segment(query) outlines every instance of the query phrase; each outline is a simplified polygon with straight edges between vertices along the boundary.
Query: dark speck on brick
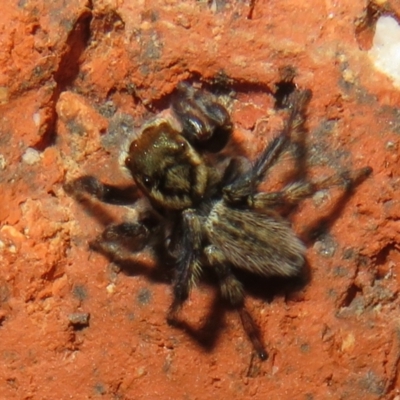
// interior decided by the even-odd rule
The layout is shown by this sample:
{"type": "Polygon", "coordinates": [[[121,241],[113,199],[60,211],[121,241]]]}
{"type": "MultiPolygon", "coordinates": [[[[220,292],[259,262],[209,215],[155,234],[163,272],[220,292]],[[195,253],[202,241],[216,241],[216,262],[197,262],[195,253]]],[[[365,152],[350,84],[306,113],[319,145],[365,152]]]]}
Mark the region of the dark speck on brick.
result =
{"type": "Polygon", "coordinates": [[[140,289],[138,294],[137,297],[137,301],[142,305],[146,305],[150,303],[151,299],[151,293],[147,288],[143,288],[141,289],[140,289]]]}
{"type": "Polygon", "coordinates": [[[82,285],[75,285],[72,291],[74,297],[81,301],[85,300],[88,297],[86,288],[82,285]]]}

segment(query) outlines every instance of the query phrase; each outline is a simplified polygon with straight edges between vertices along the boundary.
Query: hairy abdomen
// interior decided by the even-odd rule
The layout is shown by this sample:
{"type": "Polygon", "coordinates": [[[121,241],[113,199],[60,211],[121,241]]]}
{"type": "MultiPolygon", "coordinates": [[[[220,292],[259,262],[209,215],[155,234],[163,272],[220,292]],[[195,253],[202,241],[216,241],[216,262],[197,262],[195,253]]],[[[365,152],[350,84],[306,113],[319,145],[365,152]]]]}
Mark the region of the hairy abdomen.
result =
{"type": "Polygon", "coordinates": [[[292,276],[298,274],[304,264],[304,258],[305,248],[303,244],[296,236],[288,224],[275,215],[228,207],[222,200],[214,204],[206,221],[206,230],[209,241],[220,249],[228,261],[236,267],[242,269],[265,276],[273,275],[282,276],[292,276]]]}

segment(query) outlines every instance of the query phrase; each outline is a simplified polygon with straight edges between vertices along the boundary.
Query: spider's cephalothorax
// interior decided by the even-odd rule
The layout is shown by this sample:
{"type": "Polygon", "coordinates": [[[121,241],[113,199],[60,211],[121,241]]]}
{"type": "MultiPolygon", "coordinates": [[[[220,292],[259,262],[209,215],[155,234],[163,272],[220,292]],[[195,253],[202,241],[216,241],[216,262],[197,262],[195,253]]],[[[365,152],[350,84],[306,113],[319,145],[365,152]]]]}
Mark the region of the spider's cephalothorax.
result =
{"type": "MultiPolygon", "coordinates": [[[[203,268],[213,268],[218,279],[222,297],[238,310],[245,330],[261,359],[266,359],[266,354],[257,334],[257,330],[249,313],[245,310],[243,286],[234,275],[234,269],[241,269],[264,276],[281,276],[288,277],[298,275],[304,265],[305,247],[292,230],[289,224],[278,212],[284,205],[295,205],[317,191],[339,185],[348,188],[359,182],[372,171],[369,167],[353,171],[347,171],[313,182],[295,182],[276,192],[260,192],[257,187],[264,179],[267,172],[287,150],[292,140],[296,140],[303,132],[306,105],[310,96],[310,91],[297,91],[292,97],[288,119],[280,135],[274,137],[252,164],[242,157],[232,157],[227,160],[212,163],[207,155],[207,145],[217,136],[229,135],[233,127],[227,109],[211,94],[181,82],[172,103],[170,116],[157,117],[143,126],[128,144],[123,162],[136,184],[149,201],[148,210],[140,210],[138,220],[107,227],[101,236],[94,242],[97,249],[110,256],[115,256],[116,243],[123,243],[124,247],[136,253],[151,244],[172,258],[175,268],[175,277],[173,283],[173,300],[168,315],[168,321],[175,321],[179,309],[188,297],[191,289],[198,279],[203,268]]],[[[79,199],[86,194],[108,203],[123,204],[136,201],[135,188],[120,188],[102,183],[92,176],[83,176],[66,185],[67,191],[79,199]]]]}

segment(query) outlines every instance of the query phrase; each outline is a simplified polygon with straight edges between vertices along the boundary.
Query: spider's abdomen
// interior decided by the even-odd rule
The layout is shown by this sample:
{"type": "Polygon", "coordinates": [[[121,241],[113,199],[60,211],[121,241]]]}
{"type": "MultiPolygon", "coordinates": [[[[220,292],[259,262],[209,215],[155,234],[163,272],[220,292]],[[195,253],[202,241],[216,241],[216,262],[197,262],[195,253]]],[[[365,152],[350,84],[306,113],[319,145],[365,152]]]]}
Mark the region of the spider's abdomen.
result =
{"type": "Polygon", "coordinates": [[[305,248],[303,244],[296,236],[288,224],[275,215],[228,207],[223,200],[215,203],[207,219],[205,228],[210,243],[220,249],[228,261],[235,267],[266,276],[293,276],[299,273],[304,264],[304,258],[305,248]]]}

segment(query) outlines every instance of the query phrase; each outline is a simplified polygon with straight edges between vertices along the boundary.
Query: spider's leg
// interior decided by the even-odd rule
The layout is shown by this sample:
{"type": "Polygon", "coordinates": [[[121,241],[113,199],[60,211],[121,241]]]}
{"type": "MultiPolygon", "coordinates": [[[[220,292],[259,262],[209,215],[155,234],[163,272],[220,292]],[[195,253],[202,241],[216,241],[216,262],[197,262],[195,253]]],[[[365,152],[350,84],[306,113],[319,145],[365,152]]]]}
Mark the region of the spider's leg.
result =
{"type": "Polygon", "coordinates": [[[247,204],[247,198],[252,196],[256,191],[257,187],[263,180],[269,168],[273,166],[278,160],[289,144],[292,137],[296,137],[302,133],[305,119],[305,110],[311,95],[311,91],[305,90],[297,94],[294,98],[290,114],[288,119],[280,135],[274,138],[258,157],[251,168],[232,183],[224,188],[224,199],[231,204],[247,204]]]}
{"type": "Polygon", "coordinates": [[[242,284],[237,279],[232,272],[224,255],[216,246],[210,245],[205,250],[205,254],[210,265],[213,266],[219,278],[222,297],[229,301],[230,304],[237,309],[245,332],[253,346],[259,357],[263,360],[267,359],[267,354],[261,342],[258,328],[250,314],[247,310],[244,303],[244,293],[242,284]]]}
{"type": "Polygon", "coordinates": [[[125,223],[108,226],[95,240],[90,243],[91,248],[109,258],[113,258],[122,259],[126,256],[130,256],[135,253],[142,251],[147,244],[152,233],[151,229],[143,222],[136,222],[134,223],[125,223]]]}
{"type": "Polygon", "coordinates": [[[91,197],[106,203],[120,205],[128,205],[133,203],[138,199],[136,185],[131,185],[123,187],[120,187],[112,185],[104,184],[94,177],[87,175],[78,178],[64,185],[64,190],[79,201],[82,201],[91,197]]]}
{"type": "Polygon", "coordinates": [[[259,193],[248,199],[248,206],[257,209],[263,209],[277,206],[294,205],[311,196],[318,191],[330,188],[336,186],[341,186],[348,190],[350,190],[363,181],[373,170],[369,167],[365,167],[354,171],[347,171],[333,175],[327,178],[314,182],[299,182],[289,185],[281,191],[273,192],[259,193]]]}
{"type": "Polygon", "coordinates": [[[245,307],[246,306],[242,306],[238,311],[244,330],[246,333],[254,348],[258,355],[261,360],[266,360],[268,356],[263,346],[259,337],[259,331],[251,315],[245,307]]]}
{"type": "Polygon", "coordinates": [[[211,139],[214,134],[218,131],[218,135],[223,134],[228,136],[232,130],[232,123],[228,112],[225,107],[221,104],[210,94],[194,88],[185,82],[181,82],[178,86],[177,95],[173,100],[172,105],[172,109],[174,113],[178,118],[182,126],[183,134],[192,144],[205,142],[211,139]]]}
{"type": "Polygon", "coordinates": [[[242,285],[233,274],[230,267],[228,266],[228,262],[224,254],[215,246],[210,245],[205,248],[204,252],[209,264],[213,267],[218,277],[220,286],[221,293],[222,297],[226,299],[231,305],[235,307],[239,307],[243,305],[244,299],[244,291],[242,285]]]}
{"type": "Polygon", "coordinates": [[[182,223],[183,227],[182,232],[182,240],[180,253],[178,257],[176,268],[176,274],[173,286],[173,301],[170,307],[167,317],[168,322],[173,324],[176,320],[176,315],[182,305],[187,299],[192,286],[195,284],[199,277],[202,267],[200,262],[200,258],[202,253],[202,230],[200,218],[193,210],[189,209],[182,212],[182,223]]]}

